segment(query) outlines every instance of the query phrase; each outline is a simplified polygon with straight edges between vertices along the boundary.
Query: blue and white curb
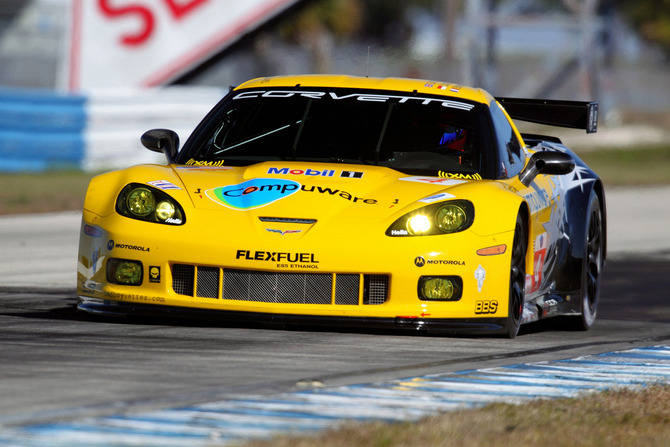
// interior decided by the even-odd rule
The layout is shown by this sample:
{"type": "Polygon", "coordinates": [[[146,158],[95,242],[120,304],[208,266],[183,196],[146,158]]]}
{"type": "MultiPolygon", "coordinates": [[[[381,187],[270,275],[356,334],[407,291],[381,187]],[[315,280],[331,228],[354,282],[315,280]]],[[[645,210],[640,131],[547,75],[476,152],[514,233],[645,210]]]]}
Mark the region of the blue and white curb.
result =
{"type": "Polygon", "coordinates": [[[122,168],[141,163],[165,163],[165,157],[145,150],[140,143],[140,135],[152,128],[170,128],[178,132],[182,142],[188,137],[195,126],[226,93],[223,89],[199,87],[180,87],[175,86],[156,89],[126,90],[99,90],[82,93],[68,93],[45,90],[0,88],[0,173],[15,172],[39,172],[61,169],[71,169],[93,171],[122,168]]]}
{"type": "Polygon", "coordinates": [[[337,426],[346,421],[411,421],[440,412],[479,407],[492,402],[522,403],[530,400],[570,397],[611,389],[644,387],[649,385],[670,383],[670,346],[654,346],[563,360],[531,363],[408,378],[376,383],[313,389],[280,394],[268,397],[247,396],[216,402],[134,414],[121,414],[73,421],[33,425],[1,430],[0,445],[35,447],[40,446],[174,446],[187,444],[194,446],[224,445],[258,437],[268,437],[281,433],[311,432],[337,426]]]}

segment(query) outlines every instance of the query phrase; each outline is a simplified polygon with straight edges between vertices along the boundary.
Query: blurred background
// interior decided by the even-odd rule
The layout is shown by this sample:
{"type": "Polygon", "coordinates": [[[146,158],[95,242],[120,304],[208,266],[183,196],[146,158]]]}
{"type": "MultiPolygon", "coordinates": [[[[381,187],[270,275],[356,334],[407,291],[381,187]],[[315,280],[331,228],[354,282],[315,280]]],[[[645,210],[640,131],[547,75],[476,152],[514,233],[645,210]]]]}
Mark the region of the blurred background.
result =
{"type": "Polygon", "coordinates": [[[567,144],[583,150],[637,145],[664,144],[670,134],[670,0],[244,0],[2,0],[0,7],[0,173],[33,172],[68,169],[92,172],[163,159],[139,147],[139,135],[153,126],[177,129],[183,142],[202,116],[226,93],[229,87],[258,76],[311,73],[411,77],[483,87],[494,95],[596,101],[600,102],[600,131],[592,137],[569,129],[559,135],[567,144]]]}

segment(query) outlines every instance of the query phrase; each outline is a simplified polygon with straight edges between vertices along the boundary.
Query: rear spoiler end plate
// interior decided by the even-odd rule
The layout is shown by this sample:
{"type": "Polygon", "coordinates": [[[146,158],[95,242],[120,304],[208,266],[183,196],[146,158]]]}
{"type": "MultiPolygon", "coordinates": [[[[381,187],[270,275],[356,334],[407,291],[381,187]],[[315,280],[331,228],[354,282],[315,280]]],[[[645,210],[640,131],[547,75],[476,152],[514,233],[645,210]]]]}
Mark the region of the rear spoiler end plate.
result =
{"type": "Polygon", "coordinates": [[[505,109],[512,119],[548,125],[580,129],[585,129],[588,134],[597,132],[598,110],[598,102],[592,102],[555,100],[496,97],[496,99],[505,109]]]}

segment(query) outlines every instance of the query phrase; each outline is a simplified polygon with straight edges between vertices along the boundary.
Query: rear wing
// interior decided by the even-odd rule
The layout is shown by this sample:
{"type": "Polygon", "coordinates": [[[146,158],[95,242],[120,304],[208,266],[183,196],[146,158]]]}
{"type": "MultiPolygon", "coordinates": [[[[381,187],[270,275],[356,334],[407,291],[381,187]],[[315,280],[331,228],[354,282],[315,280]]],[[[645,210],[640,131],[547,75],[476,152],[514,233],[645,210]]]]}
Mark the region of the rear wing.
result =
{"type": "Polygon", "coordinates": [[[516,98],[498,97],[496,99],[505,109],[511,118],[524,121],[555,126],[581,129],[585,129],[588,134],[597,132],[598,102],[567,101],[559,100],[527,99],[516,98]]]}

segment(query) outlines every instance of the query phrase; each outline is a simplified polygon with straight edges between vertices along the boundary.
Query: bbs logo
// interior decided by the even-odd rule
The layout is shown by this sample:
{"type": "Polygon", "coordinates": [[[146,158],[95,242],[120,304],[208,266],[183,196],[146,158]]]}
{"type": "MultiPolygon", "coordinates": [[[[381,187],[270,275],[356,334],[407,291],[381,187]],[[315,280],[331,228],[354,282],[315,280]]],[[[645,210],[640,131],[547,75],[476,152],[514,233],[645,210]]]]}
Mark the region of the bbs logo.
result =
{"type": "Polygon", "coordinates": [[[475,314],[496,314],[498,307],[498,300],[477,300],[475,308],[475,314]]]}

